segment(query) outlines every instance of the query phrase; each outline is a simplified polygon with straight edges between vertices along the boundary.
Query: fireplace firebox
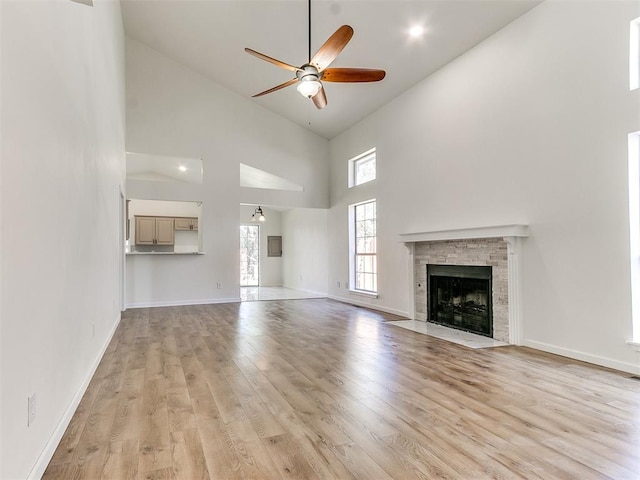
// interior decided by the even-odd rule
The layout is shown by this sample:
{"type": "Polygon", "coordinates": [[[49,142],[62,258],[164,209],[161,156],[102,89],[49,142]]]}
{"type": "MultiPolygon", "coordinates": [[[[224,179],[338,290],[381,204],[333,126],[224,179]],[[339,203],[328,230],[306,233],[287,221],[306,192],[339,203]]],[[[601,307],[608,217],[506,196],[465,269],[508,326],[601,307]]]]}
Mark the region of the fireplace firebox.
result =
{"type": "Polygon", "coordinates": [[[441,265],[427,264],[427,295],[428,321],[450,327],[471,332],[493,338],[492,305],[492,266],[441,265]]]}

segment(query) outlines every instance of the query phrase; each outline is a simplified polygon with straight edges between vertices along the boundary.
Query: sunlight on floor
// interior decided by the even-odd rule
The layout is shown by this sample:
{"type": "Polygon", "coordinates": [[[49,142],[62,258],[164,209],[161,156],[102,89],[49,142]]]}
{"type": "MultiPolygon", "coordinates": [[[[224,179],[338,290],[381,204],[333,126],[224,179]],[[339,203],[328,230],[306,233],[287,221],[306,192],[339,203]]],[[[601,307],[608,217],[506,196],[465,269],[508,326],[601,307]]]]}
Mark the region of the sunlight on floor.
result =
{"type": "Polygon", "coordinates": [[[279,300],[298,299],[321,298],[326,298],[326,295],[319,294],[283,287],[241,287],[241,301],[256,301],[279,300]]]}

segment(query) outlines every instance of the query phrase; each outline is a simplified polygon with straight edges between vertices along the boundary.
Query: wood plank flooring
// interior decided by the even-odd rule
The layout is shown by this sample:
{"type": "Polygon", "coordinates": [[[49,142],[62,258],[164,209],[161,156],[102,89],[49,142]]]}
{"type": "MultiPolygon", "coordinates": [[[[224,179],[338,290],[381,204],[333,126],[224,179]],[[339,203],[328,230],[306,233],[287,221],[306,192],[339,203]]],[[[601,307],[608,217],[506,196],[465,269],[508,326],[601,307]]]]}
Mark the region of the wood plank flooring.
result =
{"type": "Polygon", "coordinates": [[[515,346],[475,350],[384,323],[399,318],[324,299],[316,299],[128,310],[43,477],[47,479],[398,479],[640,479],[640,382],[626,374],[515,346]]]}

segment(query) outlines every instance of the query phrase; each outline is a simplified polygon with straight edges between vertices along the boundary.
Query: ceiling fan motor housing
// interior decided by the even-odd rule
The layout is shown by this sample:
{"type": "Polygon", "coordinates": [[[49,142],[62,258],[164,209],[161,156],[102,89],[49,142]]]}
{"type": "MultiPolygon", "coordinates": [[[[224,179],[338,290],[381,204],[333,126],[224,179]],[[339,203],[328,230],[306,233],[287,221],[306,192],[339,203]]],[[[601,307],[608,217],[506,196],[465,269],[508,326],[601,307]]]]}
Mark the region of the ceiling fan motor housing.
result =
{"type": "Polygon", "coordinates": [[[303,81],[318,81],[320,77],[318,70],[315,66],[308,64],[304,64],[306,65],[301,66],[299,70],[295,72],[298,80],[303,81]]]}

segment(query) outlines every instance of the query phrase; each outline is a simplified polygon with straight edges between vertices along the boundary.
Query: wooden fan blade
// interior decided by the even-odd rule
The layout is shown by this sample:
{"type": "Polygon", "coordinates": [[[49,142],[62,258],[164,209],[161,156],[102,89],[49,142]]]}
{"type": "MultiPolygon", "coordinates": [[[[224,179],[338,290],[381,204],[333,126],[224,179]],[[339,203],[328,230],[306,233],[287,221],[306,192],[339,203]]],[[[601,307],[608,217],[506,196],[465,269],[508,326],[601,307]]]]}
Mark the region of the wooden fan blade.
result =
{"type": "Polygon", "coordinates": [[[353,35],[353,30],[351,26],[347,25],[343,25],[324,43],[310,61],[310,64],[314,65],[320,72],[330,65],[349,42],[353,35]]]}
{"type": "Polygon", "coordinates": [[[299,80],[296,78],[294,78],[277,86],[257,94],[253,95],[252,98],[253,98],[265,95],[281,89],[291,85],[297,82],[299,80]]]}
{"type": "Polygon", "coordinates": [[[299,70],[299,68],[285,63],[281,61],[258,52],[249,48],[243,49],[248,53],[259,58],[275,65],[281,68],[295,72],[299,70]]]}
{"type": "Polygon", "coordinates": [[[333,82],[374,82],[382,80],[386,74],[384,70],[355,68],[328,68],[323,71],[321,79],[324,81],[333,82]]]}
{"type": "Polygon", "coordinates": [[[327,104],[327,100],[325,91],[323,87],[321,87],[319,91],[312,98],[313,102],[318,109],[320,109],[324,108],[327,104]]]}

